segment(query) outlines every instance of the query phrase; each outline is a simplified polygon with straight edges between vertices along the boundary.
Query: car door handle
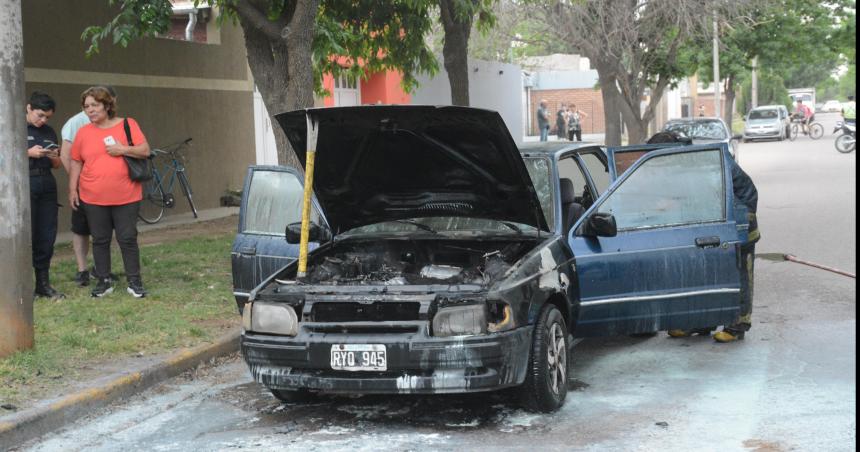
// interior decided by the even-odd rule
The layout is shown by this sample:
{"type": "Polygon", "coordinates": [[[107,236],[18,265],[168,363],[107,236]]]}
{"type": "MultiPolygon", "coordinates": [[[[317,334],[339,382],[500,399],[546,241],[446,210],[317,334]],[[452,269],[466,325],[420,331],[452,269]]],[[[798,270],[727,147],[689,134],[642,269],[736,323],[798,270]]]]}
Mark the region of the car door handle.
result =
{"type": "Polygon", "coordinates": [[[720,245],[721,241],[719,236],[711,236],[709,237],[700,237],[695,239],[696,246],[703,248],[716,247],[720,245]]]}
{"type": "Polygon", "coordinates": [[[247,255],[255,255],[256,253],[256,247],[241,247],[239,250],[240,254],[247,255]]]}

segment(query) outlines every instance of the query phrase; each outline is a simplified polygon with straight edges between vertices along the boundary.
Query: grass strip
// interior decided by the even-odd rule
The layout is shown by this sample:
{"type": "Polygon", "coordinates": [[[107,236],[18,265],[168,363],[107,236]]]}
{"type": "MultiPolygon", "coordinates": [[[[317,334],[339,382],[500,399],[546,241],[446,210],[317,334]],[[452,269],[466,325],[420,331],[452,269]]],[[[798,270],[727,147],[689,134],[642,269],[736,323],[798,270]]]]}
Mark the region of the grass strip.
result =
{"type": "Polygon", "coordinates": [[[0,360],[0,405],[11,404],[20,408],[21,404],[57,391],[61,387],[109,364],[116,366],[116,360],[132,359],[136,356],[158,354],[211,341],[224,332],[224,328],[239,321],[232,291],[230,264],[230,247],[233,234],[220,234],[212,236],[199,236],[172,242],[141,247],[142,278],[149,293],[146,298],[136,299],[126,292],[127,284],[117,246],[113,244],[113,272],[119,274],[120,280],[114,283],[114,292],[102,298],[92,298],[90,294],[94,281],[87,287],[78,287],[72,282],[76,269],[73,256],[54,260],[52,267],[52,284],[67,297],[56,301],[38,297],[34,303],[35,347],[0,360]]]}

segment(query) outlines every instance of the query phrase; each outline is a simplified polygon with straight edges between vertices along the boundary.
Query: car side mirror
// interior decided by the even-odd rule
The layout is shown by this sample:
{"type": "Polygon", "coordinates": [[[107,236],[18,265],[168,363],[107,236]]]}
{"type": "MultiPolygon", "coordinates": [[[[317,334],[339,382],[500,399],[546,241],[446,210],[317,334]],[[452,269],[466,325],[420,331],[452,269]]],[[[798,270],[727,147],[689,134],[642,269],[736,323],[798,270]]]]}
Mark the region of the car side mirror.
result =
{"type": "Polygon", "coordinates": [[[598,236],[603,237],[613,237],[617,235],[617,227],[615,217],[610,213],[606,213],[596,212],[589,217],[582,225],[577,232],[577,235],[594,237],[598,236]]]}
{"type": "MultiPolygon", "coordinates": [[[[315,223],[310,223],[309,228],[309,242],[324,242],[330,239],[327,229],[315,223]]],[[[301,222],[295,222],[287,225],[285,233],[287,243],[292,244],[299,244],[301,240],[301,222]]]]}

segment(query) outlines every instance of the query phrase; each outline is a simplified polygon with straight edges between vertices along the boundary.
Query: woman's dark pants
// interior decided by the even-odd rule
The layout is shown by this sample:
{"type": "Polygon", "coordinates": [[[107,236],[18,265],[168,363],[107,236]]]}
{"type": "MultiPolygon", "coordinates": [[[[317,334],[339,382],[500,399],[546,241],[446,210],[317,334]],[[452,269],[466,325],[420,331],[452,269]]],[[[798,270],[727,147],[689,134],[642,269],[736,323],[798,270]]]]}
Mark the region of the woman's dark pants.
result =
{"type": "Polygon", "coordinates": [[[46,169],[46,174],[30,176],[31,225],[32,245],[32,260],[33,266],[37,273],[49,270],[58,228],[58,201],[56,181],[50,170],[46,169]]]}
{"type": "Polygon", "coordinates": [[[130,204],[111,206],[103,206],[88,204],[83,204],[89,225],[92,239],[92,250],[95,267],[95,276],[101,279],[108,278],[111,270],[111,262],[110,245],[112,236],[115,231],[117,242],[120,248],[127,278],[131,281],[140,278],[140,256],[137,238],[138,231],[136,226],[140,202],[135,202],[130,204]]]}

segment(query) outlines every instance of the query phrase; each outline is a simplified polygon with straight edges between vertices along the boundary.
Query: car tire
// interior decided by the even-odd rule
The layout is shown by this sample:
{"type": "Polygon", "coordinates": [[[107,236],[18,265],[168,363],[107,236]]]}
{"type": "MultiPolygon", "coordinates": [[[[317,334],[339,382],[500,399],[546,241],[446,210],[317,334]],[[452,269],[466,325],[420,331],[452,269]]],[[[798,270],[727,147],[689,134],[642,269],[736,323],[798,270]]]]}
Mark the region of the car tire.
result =
{"type": "Polygon", "coordinates": [[[317,398],[317,394],[306,390],[282,390],[270,388],[269,389],[273,396],[282,402],[287,403],[306,403],[315,401],[317,398]]]}
{"type": "Polygon", "coordinates": [[[539,317],[535,329],[529,355],[527,373],[524,383],[519,389],[520,397],[523,405],[527,410],[535,412],[554,412],[563,405],[567,393],[568,357],[569,346],[567,340],[568,331],[561,313],[555,306],[548,304],[543,307],[539,317]]]}

